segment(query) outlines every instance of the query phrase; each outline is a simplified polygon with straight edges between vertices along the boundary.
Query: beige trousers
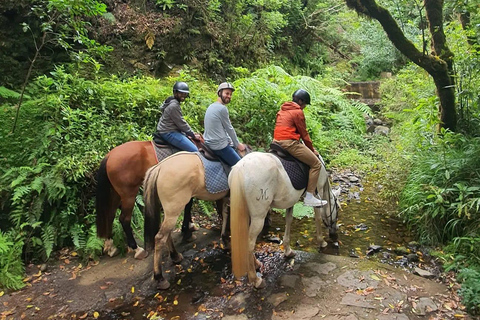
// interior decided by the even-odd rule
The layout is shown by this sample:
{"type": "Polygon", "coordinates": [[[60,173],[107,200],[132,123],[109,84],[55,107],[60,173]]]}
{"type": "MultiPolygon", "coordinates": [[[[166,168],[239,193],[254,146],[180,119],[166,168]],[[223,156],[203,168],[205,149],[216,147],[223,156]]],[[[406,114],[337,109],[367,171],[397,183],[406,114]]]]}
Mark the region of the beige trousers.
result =
{"type": "Polygon", "coordinates": [[[317,184],[317,183],[322,165],[321,161],[319,159],[308,147],[296,140],[279,140],[281,141],[273,140],[288,152],[294,157],[308,165],[310,167],[309,174],[309,178],[307,187],[306,191],[314,194],[317,184]]]}

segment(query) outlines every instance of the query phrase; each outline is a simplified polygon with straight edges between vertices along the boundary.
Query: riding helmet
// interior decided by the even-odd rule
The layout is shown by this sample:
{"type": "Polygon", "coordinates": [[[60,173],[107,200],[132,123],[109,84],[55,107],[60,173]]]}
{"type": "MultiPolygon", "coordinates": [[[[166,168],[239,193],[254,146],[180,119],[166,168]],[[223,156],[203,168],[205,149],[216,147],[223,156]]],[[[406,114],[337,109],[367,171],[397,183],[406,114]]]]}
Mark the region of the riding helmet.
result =
{"type": "Polygon", "coordinates": [[[234,90],[235,92],[235,89],[231,83],[227,82],[225,82],[221,83],[218,87],[217,91],[217,95],[220,95],[220,92],[224,89],[231,89],[233,93],[234,90]]]}
{"type": "Polygon", "coordinates": [[[294,102],[298,102],[300,100],[304,101],[306,104],[310,104],[310,96],[308,92],[303,89],[298,89],[293,93],[292,98],[294,102]]]}
{"type": "Polygon", "coordinates": [[[173,93],[178,92],[185,93],[189,94],[189,89],[188,85],[184,82],[176,82],[173,87],[173,93]]]}

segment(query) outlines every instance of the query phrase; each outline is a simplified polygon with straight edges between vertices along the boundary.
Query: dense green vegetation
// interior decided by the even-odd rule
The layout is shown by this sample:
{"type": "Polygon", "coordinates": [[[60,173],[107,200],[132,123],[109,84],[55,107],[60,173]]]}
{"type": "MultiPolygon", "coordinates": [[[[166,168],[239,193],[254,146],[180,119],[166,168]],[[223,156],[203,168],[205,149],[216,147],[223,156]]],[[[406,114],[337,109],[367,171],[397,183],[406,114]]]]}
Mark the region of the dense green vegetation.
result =
{"type": "MultiPolygon", "coordinates": [[[[0,36],[6,36],[0,51],[0,217],[0,286],[15,289],[23,286],[23,263],[47,260],[58,248],[71,246],[85,259],[94,259],[100,254],[102,243],[96,236],[94,203],[95,171],[103,156],[114,147],[126,141],[150,139],[159,115],[159,105],[170,94],[173,83],[178,80],[186,81],[192,89],[183,109],[186,119],[196,131],[202,132],[205,109],[215,98],[216,84],[228,78],[237,88],[229,108],[232,121],[242,141],[263,149],[271,142],[275,115],[282,102],[288,100],[295,89],[302,86],[311,93],[313,103],[305,111],[313,142],[330,167],[350,168],[376,174],[385,184],[382,194],[385,201],[398,201],[400,215],[422,243],[434,247],[448,270],[456,270],[463,285],[460,293],[471,314],[480,313],[480,233],[480,140],[479,59],[480,19],[478,7],[468,2],[444,1],[443,24],[449,49],[453,53],[452,66],[456,100],[456,131],[439,130],[438,97],[431,75],[408,61],[389,41],[379,24],[358,17],[343,4],[329,0],[303,1],[271,0],[204,1],[134,0],[126,2],[109,1],[19,0],[0,3],[0,36]],[[372,113],[366,105],[346,98],[345,81],[378,79],[381,72],[394,72],[394,77],[382,79],[382,108],[379,115],[393,124],[390,137],[367,134],[363,115],[372,113]]],[[[426,22],[421,3],[414,9],[402,0],[382,3],[396,18],[407,39],[426,52],[431,36],[421,28],[426,22]]],[[[115,242],[123,245],[123,232],[115,221],[115,242]]],[[[136,207],[133,225],[141,226],[141,211],[136,207]]],[[[207,210],[207,204],[200,203],[200,209],[207,210]]]]}

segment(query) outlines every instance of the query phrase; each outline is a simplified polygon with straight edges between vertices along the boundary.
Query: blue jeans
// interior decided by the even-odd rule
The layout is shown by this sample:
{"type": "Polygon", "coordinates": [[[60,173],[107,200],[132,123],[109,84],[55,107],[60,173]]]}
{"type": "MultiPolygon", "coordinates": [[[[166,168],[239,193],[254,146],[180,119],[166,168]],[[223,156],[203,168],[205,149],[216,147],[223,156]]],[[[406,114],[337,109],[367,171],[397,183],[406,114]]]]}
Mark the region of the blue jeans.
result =
{"type": "Polygon", "coordinates": [[[231,146],[228,146],[224,148],[219,150],[212,150],[219,158],[230,166],[232,166],[236,164],[241,158],[231,146]]]}
{"type": "Polygon", "coordinates": [[[161,138],[173,146],[183,151],[196,152],[198,151],[198,149],[193,142],[186,137],[186,136],[179,132],[175,132],[160,133],[161,138]]]}

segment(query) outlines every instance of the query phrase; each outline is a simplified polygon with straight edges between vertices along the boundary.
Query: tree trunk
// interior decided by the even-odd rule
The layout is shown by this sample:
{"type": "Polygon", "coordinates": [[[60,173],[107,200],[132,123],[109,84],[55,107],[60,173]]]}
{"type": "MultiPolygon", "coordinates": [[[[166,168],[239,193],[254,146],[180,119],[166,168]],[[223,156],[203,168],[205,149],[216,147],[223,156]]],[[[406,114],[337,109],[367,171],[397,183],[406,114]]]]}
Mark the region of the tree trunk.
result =
{"type": "Polygon", "coordinates": [[[425,70],[431,75],[435,83],[439,100],[439,112],[440,128],[445,128],[455,132],[456,128],[457,118],[455,106],[455,94],[453,66],[453,56],[446,43],[446,39],[443,28],[443,0],[424,0],[425,8],[430,32],[432,36],[432,54],[425,54],[417,49],[413,43],[407,39],[395,20],[387,9],[377,5],[376,0],[345,0],[348,6],[353,9],[358,13],[379,21],[387,35],[396,48],[406,56],[410,60],[425,70]]]}

